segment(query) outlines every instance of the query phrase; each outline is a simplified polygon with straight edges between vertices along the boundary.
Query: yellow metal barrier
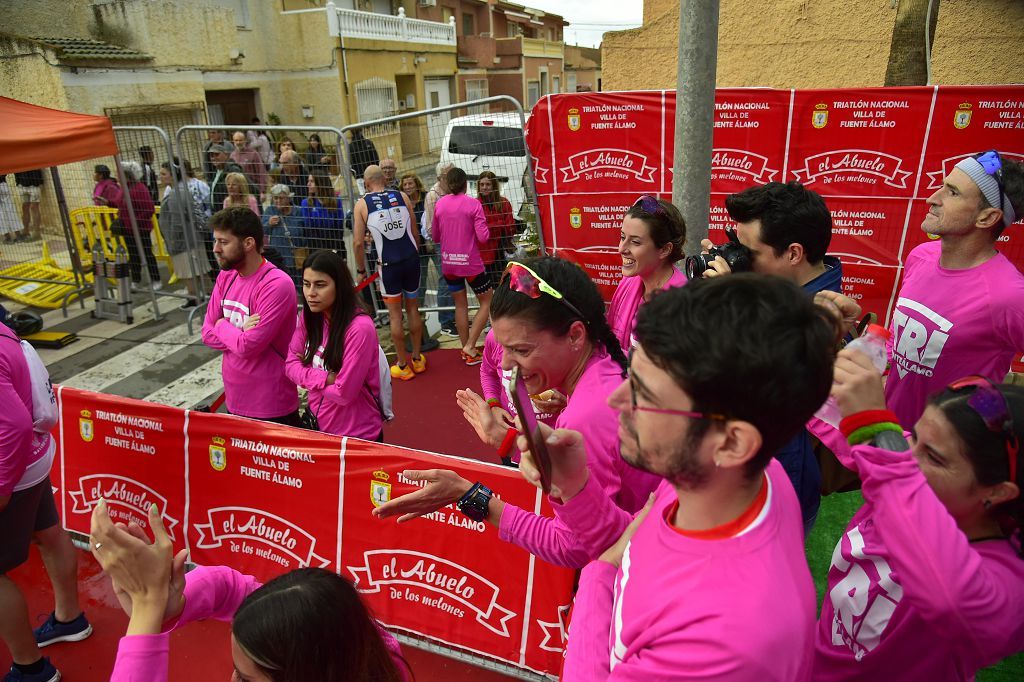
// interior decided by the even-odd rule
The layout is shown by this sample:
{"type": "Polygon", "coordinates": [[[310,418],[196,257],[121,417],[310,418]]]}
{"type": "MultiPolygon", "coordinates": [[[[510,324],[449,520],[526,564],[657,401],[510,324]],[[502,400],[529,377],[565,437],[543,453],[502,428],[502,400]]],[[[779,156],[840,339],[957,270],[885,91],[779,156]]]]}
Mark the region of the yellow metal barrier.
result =
{"type": "MultiPolygon", "coordinates": [[[[43,240],[41,258],[37,261],[15,265],[0,271],[0,275],[17,278],[27,278],[47,281],[24,281],[0,279],[0,296],[31,306],[53,309],[59,308],[65,297],[76,288],[73,271],[59,267],[50,254],[47,242],[43,240]]],[[[78,298],[77,294],[68,297],[68,303],[78,298]]]]}
{"type": "MultiPolygon", "coordinates": [[[[118,215],[117,209],[95,206],[76,208],[70,212],[73,228],[72,233],[84,267],[91,274],[92,262],[92,245],[99,242],[102,247],[105,259],[112,261],[118,245],[125,246],[130,258],[136,256],[134,249],[130,248],[123,237],[115,235],[111,232],[111,224],[118,215]]],[[[157,260],[165,264],[170,276],[168,284],[174,284],[177,280],[171,257],[167,251],[165,242],[160,232],[158,218],[160,208],[157,206],[151,220],[152,224],[152,241],[153,253],[157,260]]]]}

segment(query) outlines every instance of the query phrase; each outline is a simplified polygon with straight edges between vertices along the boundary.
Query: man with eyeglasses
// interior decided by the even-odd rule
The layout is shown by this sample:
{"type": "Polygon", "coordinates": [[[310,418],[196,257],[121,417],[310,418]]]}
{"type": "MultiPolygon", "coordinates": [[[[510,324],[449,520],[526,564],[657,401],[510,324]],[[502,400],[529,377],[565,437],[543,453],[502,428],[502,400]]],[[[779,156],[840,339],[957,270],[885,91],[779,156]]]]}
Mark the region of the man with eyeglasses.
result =
{"type": "Polygon", "coordinates": [[[920,228],[940,239],[916,246],[907,256],[903,281],[892,316],[891,365],[885,388],[886,402],[906,428],[914,424],[923,412],[928,395],[967,374],[979,374],[999,383],[1005,377],[1014,356],[1024,350],[1024,276],[995,246],[1001,234],[1024,214],[1024,166],[990,151],[962,159],[943,181],[943,186],[927,199],[929,210],[920,228]]]}

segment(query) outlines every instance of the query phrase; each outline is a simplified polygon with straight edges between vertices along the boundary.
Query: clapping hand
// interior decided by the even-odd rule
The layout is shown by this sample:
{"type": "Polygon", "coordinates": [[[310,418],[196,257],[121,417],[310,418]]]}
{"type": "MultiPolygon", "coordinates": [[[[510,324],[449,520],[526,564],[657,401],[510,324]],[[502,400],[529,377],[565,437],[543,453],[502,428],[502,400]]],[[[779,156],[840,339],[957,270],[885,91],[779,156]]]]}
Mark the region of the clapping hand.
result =
{"type": "Polygon", "coordinates": [[[467,388],[456,391],[457,403],[462,410],[464,419],[473,427],[481,441],[494,448],[499,448],[512,421],[508,413],[500,408],[494,411],[483,398],[471,389],[467,388]],[[499,416],[502,412],[509,421],[506,422],[499,416]]]}

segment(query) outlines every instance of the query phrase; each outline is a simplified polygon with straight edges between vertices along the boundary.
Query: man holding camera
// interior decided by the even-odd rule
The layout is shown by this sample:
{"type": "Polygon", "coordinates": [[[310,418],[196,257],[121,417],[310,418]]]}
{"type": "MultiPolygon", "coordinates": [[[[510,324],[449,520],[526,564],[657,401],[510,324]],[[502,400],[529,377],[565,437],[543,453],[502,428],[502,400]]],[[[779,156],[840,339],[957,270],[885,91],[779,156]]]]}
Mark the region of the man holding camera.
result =
{"type": "MultiPolygon", "coordinates": [[[[841,292],[842,267],[838,258],[825,255],[833,232],[831,215],[822,197],[797,182],[783,183],[772,182],[728,196],[725,202],[730,217],[736,224],[735,239],[728,244],[716,247],[709,239],[701,241],[707,257],[687,258],[687,273],[693,277],[712,278],[743,270],[778,276],[797,284],[811,297],[821,291],[841,292]],[[701,273],[700,266],[706,263],[708,268],[701,273]]],[[[821,473],[809,434],[803,429],[794,439],[782,447],[776,454],[790,478],[800,500],[806,532],[812,528],[820,503],[821,473]]]]}

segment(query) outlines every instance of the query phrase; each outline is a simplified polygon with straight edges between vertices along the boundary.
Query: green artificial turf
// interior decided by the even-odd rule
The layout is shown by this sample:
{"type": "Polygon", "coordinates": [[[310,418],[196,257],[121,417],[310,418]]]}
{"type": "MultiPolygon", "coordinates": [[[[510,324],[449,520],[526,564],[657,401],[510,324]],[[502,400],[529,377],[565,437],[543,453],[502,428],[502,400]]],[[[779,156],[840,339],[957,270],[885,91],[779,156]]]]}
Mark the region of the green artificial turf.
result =
{"type": "MultiPolygon", "coordinates": [[[[863,502],[863,498],[859,492],[832,494],[823,498],[815,526],[806,543],[806,554],[817,592],[819,608],[825,593],[828,572],[834,548],[850,519],[863,502]]],[[[1019,682],[1024,679],[1024,654],[1019,654],[1005,660],[998,665],[979,671],[976,678],[978,682],[1019,682]]]]}

